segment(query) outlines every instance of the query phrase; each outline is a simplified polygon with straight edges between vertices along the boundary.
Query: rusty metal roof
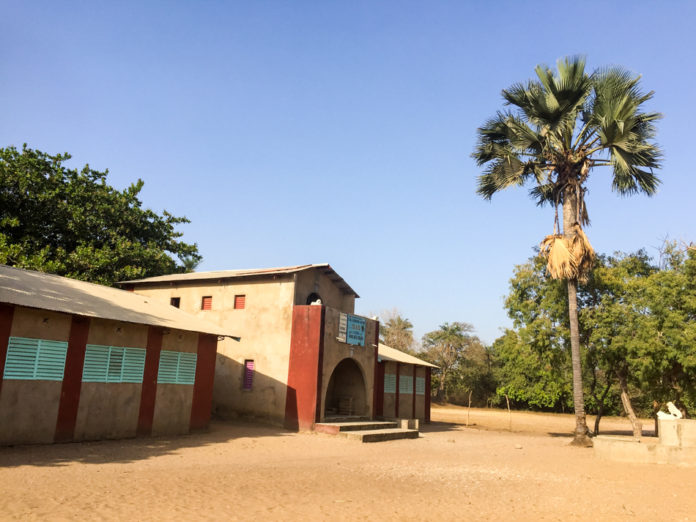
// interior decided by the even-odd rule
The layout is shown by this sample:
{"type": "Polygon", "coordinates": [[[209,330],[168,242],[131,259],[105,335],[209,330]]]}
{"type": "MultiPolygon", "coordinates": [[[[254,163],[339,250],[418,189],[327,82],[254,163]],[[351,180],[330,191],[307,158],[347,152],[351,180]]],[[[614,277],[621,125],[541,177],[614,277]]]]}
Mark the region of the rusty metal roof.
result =
{"type": "Polygon", "coordinates": [[[312,264],[273,268],[228,270],[203,272],[194,272],[179,274],[172,274],[128,281],[121,281],[115,284],[122,286],[132,286],[162,283],[172,283],[189,282],[209,280],[216,280],[243,278],[262,278],[285,274],[291,274],[307,270],[315,269],[321,271],[341,289],[344,293],[354,295],[357,299],[359,296],[345,281],[340,275],[339,276],[327,262],[320,264],[312,264]]]}
{"type": "Polygon", "coordinates": [[[198,318],[177,308],[136,293],[50,274],[0,265],[0,302],[22,306],[84,316],[114,320],[224,336],[234,337],[233,333],[215,324],[198,318]]]}

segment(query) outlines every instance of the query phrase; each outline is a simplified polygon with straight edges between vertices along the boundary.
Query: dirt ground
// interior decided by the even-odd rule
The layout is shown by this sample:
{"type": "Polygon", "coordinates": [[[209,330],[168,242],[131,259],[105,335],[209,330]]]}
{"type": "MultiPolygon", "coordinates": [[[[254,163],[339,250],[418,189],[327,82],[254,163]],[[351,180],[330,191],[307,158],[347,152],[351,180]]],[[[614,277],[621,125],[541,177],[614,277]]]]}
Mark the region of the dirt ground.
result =
{"type": "MultiPolygon", "coordinates": [[[[214,423],[209,433],[183,437],[0,448],[0,519],[160,520],[219,519],[244,520],[452,520],[473,517],[477,519],[558,520],[694,520],[696,469],[654,465],[627,465],[595,459],[591,449],[578,449],[568,445],[573,424],[571,416],[514,413],[510,433],[508,412],[472,409],[467,428],[467,409],[451,407],[433,407],[433,421],[419,439],[366,444],[326,435],[290,433],[279,429],[248,423],[214,423]]],[[[630,427],[625,419],[606,419],[601,422],[606,429],[629,432],[630,427]]]]}

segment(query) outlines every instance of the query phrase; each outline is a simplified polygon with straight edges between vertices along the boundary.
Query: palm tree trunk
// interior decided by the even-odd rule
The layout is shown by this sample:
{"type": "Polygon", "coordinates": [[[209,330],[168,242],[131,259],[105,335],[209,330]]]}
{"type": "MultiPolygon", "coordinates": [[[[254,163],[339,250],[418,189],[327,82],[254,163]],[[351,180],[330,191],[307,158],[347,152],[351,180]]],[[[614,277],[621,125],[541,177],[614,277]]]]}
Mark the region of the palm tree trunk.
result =
{"type": "MultiPolygon", "coordinates": [[[[582,446],[592,446],[591,440],[588,435],[589,431],[587,426],[584,405],[583,387],[581,363],[580,340],[577,304],[577,288],[578,280],[574,278],[567,281],[570,336],[573,384],[573,398],[576,423],[574,437],[572,444],[582,446]]],[[[565,191],[563,205],[563,230],[567,237],[577,218],[577,201],[574,188],[570,187],[565,191]]]]}

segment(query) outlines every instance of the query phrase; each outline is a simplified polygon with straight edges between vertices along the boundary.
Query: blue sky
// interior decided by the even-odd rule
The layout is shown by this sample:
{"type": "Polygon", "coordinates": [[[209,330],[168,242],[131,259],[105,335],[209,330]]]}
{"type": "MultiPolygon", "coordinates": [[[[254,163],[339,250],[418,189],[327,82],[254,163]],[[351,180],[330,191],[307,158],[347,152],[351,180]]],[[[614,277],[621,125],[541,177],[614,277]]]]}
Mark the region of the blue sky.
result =
{"type": "Polygon", "coordinates": [[[0,146],[28,144],[47,153],[71,152],[74,164],[110,170],[110,183],[121,188],[140,177],[146,182],[141,197],[147,207],[189,217],[193,223],[181,227],[185,240],[197,243],[204,258],[200,271],[329,262],[361,295],[356,312],[366,314],[396,307],[413,322],[418,336],[446,321],[470,321],[484,340],[491,343],[509,323],[502,305],[513,267],[532,255],[532,247],[552,230],[552,210],[536,208],[523,189],[507,191],[486,203],[475,194],[477,169],[470,157],[477,127],[502,107],[500,90],[532,76],[535,65],[573,54],[586,54],[589,68],[617,63],[643,76],[643,88],[657,92],[649,108],[664,113],[657,138],[665,153],[661,190],[653,197],[621,198],[610,192],[609,171],[593,172],[587,203],[592,221],[587,234],[598,252],[631,251],[644,247],[653,253],[664,238],[695,241],[693,150],[693,86],[696,79],[696,3],[688,2],[323,2],[23,2],[4,2],[0,30],[0,146]]]}

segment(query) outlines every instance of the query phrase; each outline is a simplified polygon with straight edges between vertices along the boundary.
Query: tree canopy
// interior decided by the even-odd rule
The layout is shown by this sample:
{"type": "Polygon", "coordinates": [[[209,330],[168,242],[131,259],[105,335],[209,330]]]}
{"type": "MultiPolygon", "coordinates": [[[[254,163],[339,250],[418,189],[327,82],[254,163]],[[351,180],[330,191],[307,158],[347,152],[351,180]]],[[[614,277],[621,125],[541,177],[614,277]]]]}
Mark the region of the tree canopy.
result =
{"type": "Polygon", "coordinates": [[[182,234],[175,229],[177,225],[190,222],[184,217],[176,217],[164,210],[161,215],[143,207],[138,195],[143,187],[143,181],[139,179],[121,192],[107,184],[108,171],[99,172],[86,165],[80,170],[67,167],[65,163],[72,157],[68,153],[52,155],[25,146],[20,151],[14,147],[0,148],[0,263],[47,272],[106,285],[117,281],[191,270],[201,259],[196,245],[181,241],[182,234]]]}

